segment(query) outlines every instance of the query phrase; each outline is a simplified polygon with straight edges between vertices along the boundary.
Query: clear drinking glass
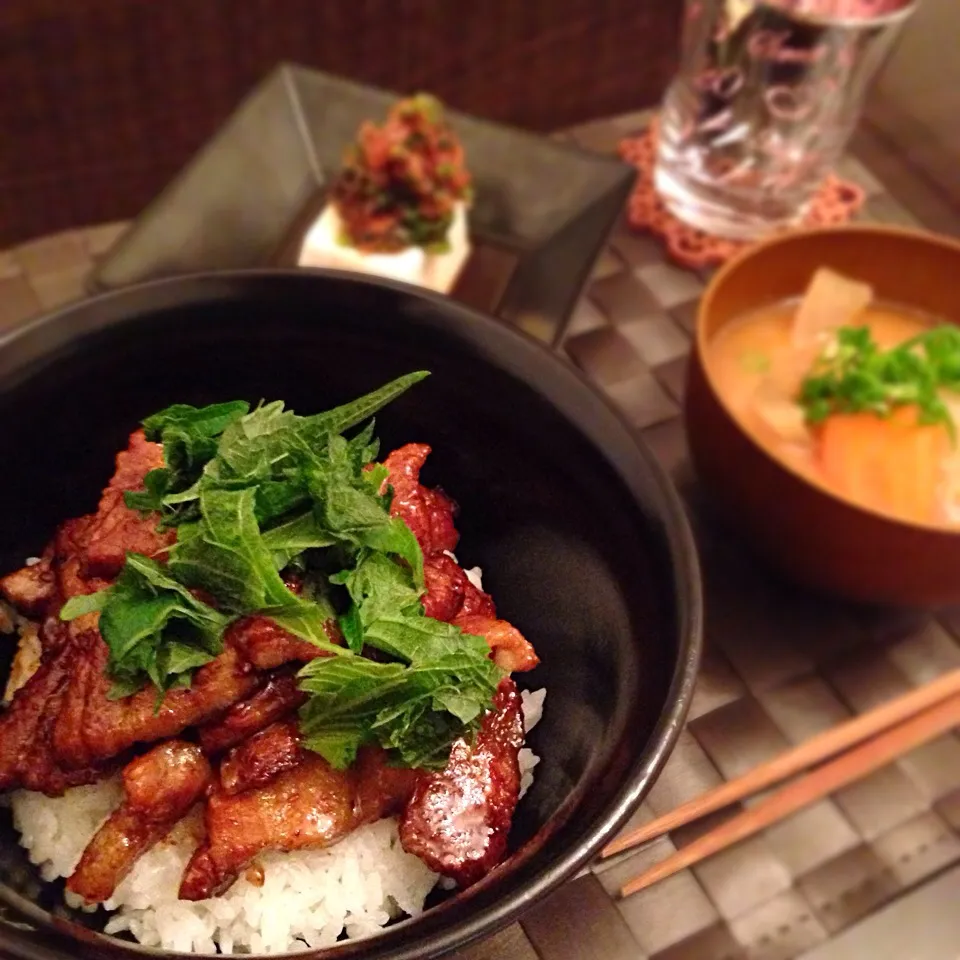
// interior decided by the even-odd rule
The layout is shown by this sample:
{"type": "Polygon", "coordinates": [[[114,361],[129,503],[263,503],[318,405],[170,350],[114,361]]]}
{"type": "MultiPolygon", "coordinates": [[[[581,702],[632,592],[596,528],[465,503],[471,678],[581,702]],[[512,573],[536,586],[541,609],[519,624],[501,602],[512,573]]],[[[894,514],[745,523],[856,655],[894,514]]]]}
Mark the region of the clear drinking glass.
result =
{"type": "Polygon", "coordinates": [[[681,69],[667,93],[661,116],[656,186],[669,208],[679,218],[714,235],[752,240],[800,221],[819,186],[841,154],[857,122],[867,86],[890,49],[898,31],[920,0],[686,0],[681,69]]]}

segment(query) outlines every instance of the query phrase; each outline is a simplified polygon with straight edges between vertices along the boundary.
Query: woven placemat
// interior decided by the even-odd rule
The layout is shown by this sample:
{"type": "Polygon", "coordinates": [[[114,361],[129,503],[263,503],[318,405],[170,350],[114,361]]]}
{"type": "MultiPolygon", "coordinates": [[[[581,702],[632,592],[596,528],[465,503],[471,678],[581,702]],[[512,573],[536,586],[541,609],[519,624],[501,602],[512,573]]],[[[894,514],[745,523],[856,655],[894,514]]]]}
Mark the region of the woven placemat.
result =
{"type": "MultiPolygon", "coordinates": [[[[666,263],[661,241],[626,224],[616,229],[572,321],[564,350],[642,435],[684,496],[701,550],[706,590],[705,656],[688,724],[662,775],[629,824],[635,827],[824,728],[960,665],[960,615],[903,617],[849,608],[809,597],[771,578],[709,513],[707,492],[694,481],[687,454],[681,412],[687,362],[704,275],[666,263]]],[[[603,863],[567,884],[508,929],[453,955],[458,960],[815,960],[869,957],[891,960],[889,933],[882,924],[892,904],[928,903],[932,878],[960,862],[960,739],[951,733],[762,834],[629,899],[616,896],[622,882],[686,843],[727,815],[721,814],[603,863]]],[[[118,224],[43,238],[0,255],[0,330],[82,294],[84,275],[125,226],[118,224]]],[[[851,157],[837,168],[841,179],[855,183],[867,199],[857,218],[917,226],[915,219],[874,175],[851,157]]],[[[910,948],[894,960],[957,960],[956,940],[947,917],[943,923],[908,921],[910,948]]],[[[624,136],[648,129],[649,114],[602,121],[572,132],[580,147],[612,152],[624,136]]]]}
{"type": "MultiPolygon", "coordinates": [[[[663,242],[667,253],[674,262],[691,270],[719,266],[747,247],[750,243],[712,236],[681,221],[669,211],[655,188],[654,175],[658,146],[658,120],[654,119],[644,132],[621,140],[619,151],[621,158],[635,166],[638,172],[637,180],[627,208],[627,216],[630,226],[638,231],[651,233],[663,242]]],[[[864,190],[854,182],[829,174],[812,201],[802,226],[819,226],[838,225],[849,221],[861,210],[866,198],[864,190]]]]}

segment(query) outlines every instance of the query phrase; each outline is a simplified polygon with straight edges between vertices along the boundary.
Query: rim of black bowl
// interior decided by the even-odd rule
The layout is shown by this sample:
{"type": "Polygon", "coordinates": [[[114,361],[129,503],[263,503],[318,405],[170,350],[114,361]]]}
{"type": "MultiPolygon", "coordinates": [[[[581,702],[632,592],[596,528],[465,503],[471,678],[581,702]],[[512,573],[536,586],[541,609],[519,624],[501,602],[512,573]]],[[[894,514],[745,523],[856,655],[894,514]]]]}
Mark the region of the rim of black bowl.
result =
{"type": "MultiPolygon", "coordinates": [[[[279,958],[330,957],[339,960],[361,955],[382,960],[416,960],[423,957],[439,957],[497,932],[582,869],[626,822],[651,787],[677,741],[690,705],[702,649],[703,603],[698,554],[685,510],[671,480],[637,432],[581,373],[536,339],[494,318],[435,293],[401,282],[334,270],[259,268],[195,273],[145,282],[89,297],[40,316],[0,336],[0,354],[39,331],[81,311],[92,313],[128,299],[132,306],[127,316],[110,318],[109,325],[134,322],[142,311],[134,308],[139,301],[167,303],[162,294],[178,290],[205,292],[253,281],[305,282],[312,277],[384,288],[431,304],[448,317],[456,317],[457,333],[506,372],[533,387],[594,444],[638,503],[640,494],[632,472],[638,467],[652,479],[657,497],[656,507],[673,566],[678,652],[665,707],[648,740],[648,749],[638,756],[617,795],[583,840],[526,882],[515,898],[477,909],[444,928],[420,938],[403,937],[401,932],[413,933],[420,918],[407,919],[372,937],[303,952],[270,955],[279,958]],[[513,349],[494,353],[493,345],[508,342],[513,349]]],[[[21,924],[0,917],[0,944],[26,960],[60,960],[84,941],[84,955],[136,955],[159,958],[202,956],[144,946],[70,925],[70,929],[33,903],[0,883],[0,900],[38,929],[26,931],[21,924]]],[[[107,324],[95,322],[72,330],[63,340],[77,340],[107,324]]],[[[245,954],[253,959],[267,955],[245,954]]]]}

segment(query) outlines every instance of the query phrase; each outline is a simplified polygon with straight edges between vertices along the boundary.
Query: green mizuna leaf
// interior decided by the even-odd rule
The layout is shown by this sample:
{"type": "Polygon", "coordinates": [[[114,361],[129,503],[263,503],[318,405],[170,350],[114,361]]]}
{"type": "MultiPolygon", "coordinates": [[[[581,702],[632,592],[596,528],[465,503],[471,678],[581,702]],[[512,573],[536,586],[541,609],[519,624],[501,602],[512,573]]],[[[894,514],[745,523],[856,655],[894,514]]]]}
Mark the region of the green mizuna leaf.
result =
{"type": "Polygon", "coordinates": [[[426,617],[410,569],[382,553],[368,552],[355,568],[335,575],[330,582],[345,587],[353,604],[340,619],[340,627],[352,650],[371,647],[407,666],[403,671],[364,671],[369,661],[361,658],[349,667],[316,660],[303,669],[301,686],[312,695],[301,716],[307,746],[323,754],[333,764],[369,741],[379,743],[405,765],[427,767],[444,765],[452,740],[471,733],[489,704],[503,674],[490,659],[486,640],[466,634],[454,626],[426,617]],[[341,695],[336,693],[337,684],[346,675],[353,685],[341,695]],[[353,697],[363,697],[364,710],[357,709],[353,697]],[[346,719],[356,709],[350,724],[346,719]]]}
{"type": "Polygon", "coordinates": [[[297,514],[283,523],[269,529],[263,535],[263,542],[271,551],[286,550],[301,552],[306,550],[331,546],[337,543],[336,537],[325,529],[311,508],[301,513],[297,514]]]}
{"type": "Polygon", "coordinates": [[[174,405],[146,419],[143,423],[146,439],[163,443],[165,467],[151,471],[145,479],[144,492],[127,491],[125,495],[125,503],[133,509],[160,513],[163,522],[175,525],[193,517],[196,512],[192,509],[171,509],[165,498],[180,494],[194,484],[205,466],[216,454],[219,437],[226,428],[248,412],[250,406],[241,400],[200,408],[182,404],[174,405]]]}
{"type": "Polygon", "coordinates": [[[324,530],[311,507],[263,533],[262,538],[264,544],[273,554],[275,567],[280,571],[290,564],[292,560],[307,551],[333,546],[337,545],[337,539],[330,533],[324,530]]]}
{"type": "Polygon", "coordinates": [[[423,558],[418,543],[409,528],[401,520],[389,516],[387,499],[380,491],[383,475],[377,470],[364,471],[362,458],[357,455],[358,446],[353,448],[340,436],[329,438],[325,458],[316,460],[307,470],[307,482],[314,501],[317,519],[321,526],[339,540],[352,544],[359,548],[365,547],[398,556],[407,562],[420,586],[423,582],[423,558]]]}
{"type": "Polygon", "coordinates": [[[132,509],[141,510],[145,512],[161,512],[164,508],[164,498],[169,492],[169,488],[173,476],[172,471],[165,468],[160,468],[149,471],[144,479],[144,491],[126,491],[124,495],[126,505],[132,509]]]}
{"type": "Polygon", "coordinates": [[[211,660],[222,651],[222,636],[230,618],[199,600],[154,560],[138,554],[129,554],[125,566],[116,582],[101,593],[79,598],[65,605],[60,617],[69,620],[84,613],[100,611],[99,629],[110,652],[108,671],[114,683],[113,695],[127,695],[151,681],[161,694],[183,678],[187,680],[194,670],[211,660]]]}
{"type": "Polygon", "coordinates": [[[486,641],[424,615],[421,599],[424,587],[423,556],[414,534],[400,519],[391,516],[387,470],[375,462],[380,450],[371,416],[427,375],[415,372],[351,403],[314,416],[300,417],[277,401],[250,410],[242,401],[199,408],[177,404],[143,421],[148,438],[163,443],[165,466],[146,475],[143,490],[125,494],[129,507],[157,513],[162,523],[178,531],[166,565],[132,554],[115,584],[99,594],[71,599],[60,614],[66,619],[96,612],[110,653],[111,696],[122,698],[151,683],[160,693],[189,683],[193,672],[221,652],[225,628],[237,617],[258,613],[330,655],[308,663],[299,679],[309,697],[300,717],[306,744],[340,768],[351,764],[362,744],[378,743],[400,764],[442,768],[455,738],[472,734],[489,706],[502,674],[490,658],[486,641]],[[345,645],[331,641],[338,626],[345,645]]]}
{"type": "Polygon", "coordinates": [[[215,597],[222,608],[234,613],[244,613],[288,605],[294,598],[277,571],[272,551],[263,543],[254,512],[256,490],[248,487],[240,490],[202,489],[199,500],[202,518],[192,526],[181,527],[169,561],[170,570],[179,581],[190,587],[203,589],[215,597]]]}
{"type": "Polygon", "coordinates": [[[177,429],[189,432],[197,437],[212,439],[217,437],[232,423],[247,413],[250,405],[242,401],[232,401],[199,408],[184,404],[173,405],[142,421],[147,440],[162,441],[167,430],[177,429]]]}
{"type": "Polygon", "coordinates": [[[362,658],[329,658],[314,660],[301,671],[301,687],[311,695],[299,714],[305,746],[320,753],[336,768],[350,765],[363,744],[377,743],[389,750],[407,767],[442,768],[446,763],[452,741],[468,732],[489,703],[501,675],[488,657],[478,663],[472,656],[453,655],[421,666],[407,667],[398,664],[380,663],[362,658]]]}
{"type": "Polygon", "coordinates": [[[309,418],[311,432],[332,435],[341,434],[374,416],[378,412],[406,392],[412,387],[429,376],[429,371],[418,371],[398,378],[386,385],[354,401],[309,418]]]}
{"type": "Polygon", "coordinates": [[[368,553],[353,569],[341,572],[330,579],[332,583],[345,586],[357,611],[362,628],[366,629],[382,618],[410,613],[419,616],[422,612],[420,593],[413,584],[410,572],[386,555],[379,553],[368,553]]]}
{"type": "Polygon", "coordinates": [[[71,621],[83,615],[102,611],[110,594],[110,590],[102,590],[96,593],[75,596],[67,600],[60,611],[60,619],[64,621],[71,621]]]}

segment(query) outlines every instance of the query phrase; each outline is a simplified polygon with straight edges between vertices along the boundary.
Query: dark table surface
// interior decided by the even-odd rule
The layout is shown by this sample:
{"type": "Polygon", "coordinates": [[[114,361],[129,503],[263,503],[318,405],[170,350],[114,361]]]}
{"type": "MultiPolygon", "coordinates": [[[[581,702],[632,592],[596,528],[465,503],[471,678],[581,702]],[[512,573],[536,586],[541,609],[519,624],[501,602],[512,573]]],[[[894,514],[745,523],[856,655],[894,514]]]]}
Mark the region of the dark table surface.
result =
{"type": "MultiPolygon", "coordinates": [[[[600,260],[562,349],[619,407],[671,473],[687,504],[702,554],[707,596],[706,655],[689,722],[664,773],[630,824],[642,823],[845,718],[960,665],[960,615],[889,614],[845,607],[803,595],[767,576],[710,517],[708,492],[699,488],[688,464],[680,406],[697,303],[708,277],[666,264],[658,243],[620,227],[600,260]]],[[[459,954],[460,960],[763,960],[867,958],[878,960],[957,960],[960,948],[960,916],[953,906],[960,897],[960,741],[951,733],[758,836],[623,901],[615,894],[621,883],[730,814],[721,814],[588,870],[501,934],[459,954]]],[[[109,224],[45,237],[0,255],[0,330],[79,296],[92,265],[124,230],[126,224],[109,224]]],[[[960,235],[960,217],[890,143],[864,127],[839,171],[866,187],[866,219],[931,227],[960,235]]],[[[565,134],[590,150],[612,151],[621,137],[642,127],[645,117],[633,115],[590,124],[565,134]]]]}

